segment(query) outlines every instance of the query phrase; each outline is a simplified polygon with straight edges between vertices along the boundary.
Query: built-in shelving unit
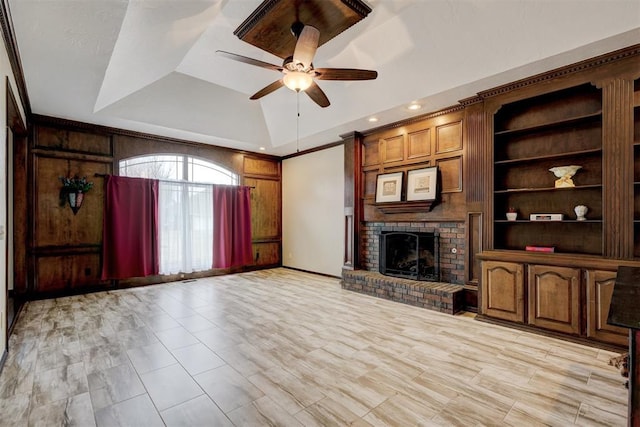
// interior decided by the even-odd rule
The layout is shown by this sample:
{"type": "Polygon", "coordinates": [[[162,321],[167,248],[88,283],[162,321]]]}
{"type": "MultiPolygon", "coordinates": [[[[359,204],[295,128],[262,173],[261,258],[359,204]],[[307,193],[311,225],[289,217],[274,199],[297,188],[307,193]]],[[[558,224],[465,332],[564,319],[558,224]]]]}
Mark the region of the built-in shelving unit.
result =
{"type": "Polygon", "coordinates": [[[556,252],[602,255],[602,91],[589,83],[503,105],[494,116],[494,185],[493,192],[494,214],[494,249],[524,250],[527,245],[555,247],[556,252]],[[556,176],[548,170],[555,166],[577,165],[581,167],[572,179],[576,187],[564,188],[555,188],[556,176]],[[529,215],[536,214],[563,214],[564,221],[529,221],[529,215]],[[576,221],[575,205],[586,205],[589,209],[586,221],[576,221]],[[510,206],[518,211],[518,221],[507,221],[504,216],[510,206]]]}
{"type": "Polygon", "coordinates": [[[486,157],[492,157],[482,166],[492,171],[483,187],[486,193],[484,203],[485,249],[475,256],[481,261],[479,304],[479,318],[516,323],[585,340],[627,346],[628,330],[608,324],[609,307],[618,269],[622,266],[637,266],[640,262],[640,81],[637,77],[638,46],[635,55],[606,64],[601,62],[588,69],[583,63],[575,67],[572,75],[561,72],[538,76],[513,85],[513,91],[495,91],[485,100],[484,113],[491,118],[492,134],[486,157]],[[549,168],[573,165],[582,167],[571,177],[573,184],[555,188],[556,177],[549,168]],[[540,220],[531,222],[530,214],[563,214],[561,221],[540,220]],[[578,204],[589,207],[585,220],[578,220],[574,209],[578,204]],[[513,207],[519,213],[515,221],[506,219],[513,207]]]}

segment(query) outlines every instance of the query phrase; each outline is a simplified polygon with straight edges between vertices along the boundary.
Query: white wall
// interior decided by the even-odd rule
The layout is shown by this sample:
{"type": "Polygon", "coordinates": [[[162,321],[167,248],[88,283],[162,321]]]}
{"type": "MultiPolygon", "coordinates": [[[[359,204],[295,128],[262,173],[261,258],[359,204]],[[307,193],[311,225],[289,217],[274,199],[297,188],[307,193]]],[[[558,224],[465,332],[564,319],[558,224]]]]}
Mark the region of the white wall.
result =
{"type": "Polygon", "coordinates": [[[339,146],[284,160],[282,166],[282,202],[283,266],[336,276],[340,276],[343,263],[344,243],[344,147],[339,146]]]}

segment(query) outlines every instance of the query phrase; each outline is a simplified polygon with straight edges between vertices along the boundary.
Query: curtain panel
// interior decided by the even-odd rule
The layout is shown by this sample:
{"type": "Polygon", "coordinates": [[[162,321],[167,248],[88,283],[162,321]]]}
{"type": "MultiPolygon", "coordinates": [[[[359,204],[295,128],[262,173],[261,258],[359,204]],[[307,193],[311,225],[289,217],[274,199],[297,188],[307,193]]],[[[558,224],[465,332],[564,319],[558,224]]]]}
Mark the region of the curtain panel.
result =
{"type": "Polygon", "coordinates": [[[250,187],[242,186],[213,185],[213,200],[214,218],[213,225],[214,229],[213,252],[213,268],[227,268],[242,265],[248,265],[252,263],[253,257],[251,231],[251,214],[250,187]]]}
{"type": "Polygon", "coordinates": [[[160,181],[159,186],[159,222],[160,274],[174,274],[182,272],[186,273],[210,269],[213,257],[213,217],[212,184],[198,184],[186,182],[172,182],[160,181]]]}
{"type": "Polygon", "coordinates": [[[102,260],[102,280],[131,278],[159,274],[158,241],[158,180],[107,175],[105,179],[105,197],[103,231],[102,260]]]}

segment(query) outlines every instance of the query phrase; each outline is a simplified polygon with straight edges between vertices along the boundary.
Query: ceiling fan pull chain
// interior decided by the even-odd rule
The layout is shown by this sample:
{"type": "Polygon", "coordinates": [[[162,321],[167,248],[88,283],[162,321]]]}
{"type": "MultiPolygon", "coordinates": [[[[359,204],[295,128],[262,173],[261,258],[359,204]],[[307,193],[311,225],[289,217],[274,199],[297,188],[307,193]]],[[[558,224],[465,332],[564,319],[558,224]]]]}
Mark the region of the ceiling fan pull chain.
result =
{"type": "Polygon", "coordinates": [[[297,153],[299,153],[299,129],[300,109],[300,102],[299,104],[300,91],[297,91],[296,95],[297,101],[297,116],[296,123],[297,127],[296,134],[296,145],[297,153]]]}

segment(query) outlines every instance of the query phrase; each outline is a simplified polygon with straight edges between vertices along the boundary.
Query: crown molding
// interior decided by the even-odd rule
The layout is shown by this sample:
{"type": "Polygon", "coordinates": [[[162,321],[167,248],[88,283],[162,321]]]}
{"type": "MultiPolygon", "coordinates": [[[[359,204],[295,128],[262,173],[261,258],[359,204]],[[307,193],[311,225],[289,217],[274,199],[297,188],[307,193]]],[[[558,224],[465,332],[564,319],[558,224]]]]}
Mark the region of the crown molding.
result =
{"type": "Polygon", "coordinates": [[[255,157],[265,158],[273,160],[281,160],[281,157],[262,153],[236,149],[198,142],[174,138],[118,128],[111,127],[49,116],[39,115],[36,114],[32,116],[33,125],[51,126],[68,130],[81,131],[110,136],[121,136],[147,140],[157,142],[162,142],[192,146],[198,148],[207,147],[230,152],[236,154],[240,154],[255,157]]]}
{"type": "Polygon", "coordinates": [[[364,131],[360,131],[359,134],[363,136],[368,136],[372,134],[413,124],[421,121],[438,117],[452,113],[463,111],[465,107],[464,105],[456,105],[434,112],[428,113],[410,118],[402,120],[364,131]]]}
{"type": "Polygon", "coordinates": [[[25,114],[28,118],[31,114],[31,108],[26,86],[24,75],[21,62],[17,43],[10,13],[8,0],[3,0],[0,4],[0,25],[2,28],[2,35],[5,45],[11,67],[16,83],[20,100],[22,104],[25,114]]]}
{"type": "Polygon", "coordinates": [[[478,93],[478,96],[483,99],[494,97],[509,92],[529,86],[556,79],[575,73],[584,71],[632,57],[640,55],[640,44],[636,44],[628,47],[562,67],[545,72],[526,78],[487,90],[478,93]]]}

